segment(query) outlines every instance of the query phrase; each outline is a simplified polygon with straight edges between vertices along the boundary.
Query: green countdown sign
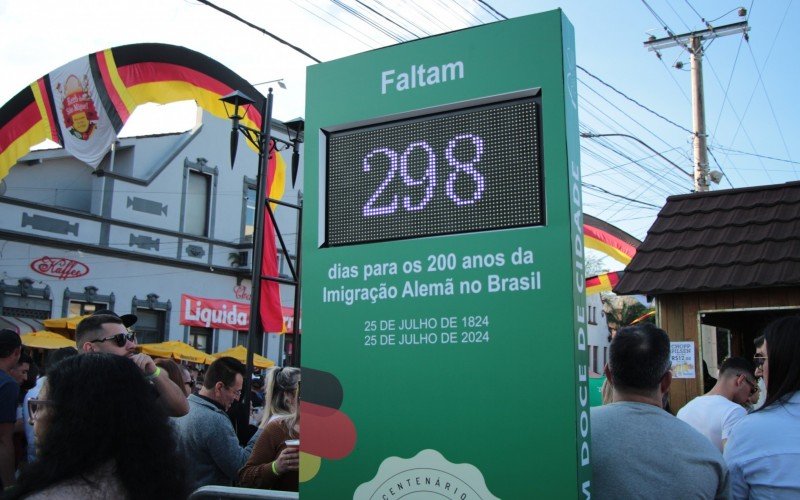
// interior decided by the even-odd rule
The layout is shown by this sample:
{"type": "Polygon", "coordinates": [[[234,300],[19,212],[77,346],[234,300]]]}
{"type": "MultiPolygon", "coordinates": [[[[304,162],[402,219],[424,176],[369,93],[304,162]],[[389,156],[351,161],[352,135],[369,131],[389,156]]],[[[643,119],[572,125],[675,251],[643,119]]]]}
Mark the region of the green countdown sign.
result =
{"type": "Polygon", "coordinates": [[[582,221],[573,27],[559,10],[481,26],[381,49],[308,68],[305,168],[306,198],[303,231],[303,362],[301,492],[302,498],[402,499],[585,498],[590,490],[589,416],[582,221]]]}

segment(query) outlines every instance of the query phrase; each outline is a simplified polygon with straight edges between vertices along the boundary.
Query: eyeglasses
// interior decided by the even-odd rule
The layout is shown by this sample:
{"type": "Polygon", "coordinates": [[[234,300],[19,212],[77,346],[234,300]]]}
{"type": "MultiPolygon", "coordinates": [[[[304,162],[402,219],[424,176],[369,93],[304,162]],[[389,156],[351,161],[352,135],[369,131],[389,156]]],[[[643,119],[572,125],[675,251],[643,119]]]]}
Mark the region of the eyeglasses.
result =
{"type": "Polygon", "coordinates": [[[759,390],[757,385],[751,381],[746,377],[745,376],[744,381],[749,385],[750,385],[750,393],[751,397],[753,395],[759,390]]]}
{"type": "Polygon", "coordinates": [[[124,347],[128,341],[134,343],[136,342],[135,336],[135,332],[130,332],[126,333],[121,333],[100,339],[96,339],[89,342],[94,343],[102,343],[108,341],[113,340],[118,347],[124,347]]]}
{"type": "Polygon", "coordinates": [[[756,368],[762,368],[765,362],[768,358],[765,356],[754,356],[753,360],[756,368]]]}
{"type": "Polygon", "coordinates": [[[28,406],[29,416],[31,421],[37,418],[37,413],[39,413],[46,407],[52,406],[54,401],[48,400],[32,398],[28,400],[28,406]]]}
{"type": "Polygon", "coordinates": [[[225,388],[233,393],[237,398],[241,397],[242,391],[241,389],[235,391],[233,390],[229,387],[225,386],[225,388]]]}

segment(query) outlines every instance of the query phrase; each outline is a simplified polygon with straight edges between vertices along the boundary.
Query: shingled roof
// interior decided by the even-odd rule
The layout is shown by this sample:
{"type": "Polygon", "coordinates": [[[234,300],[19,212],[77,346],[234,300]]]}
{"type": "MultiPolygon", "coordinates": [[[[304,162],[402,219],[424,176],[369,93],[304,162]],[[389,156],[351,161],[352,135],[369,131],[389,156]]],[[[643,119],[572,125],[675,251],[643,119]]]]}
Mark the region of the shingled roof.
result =
{"type": "Polygon", "coordinates": [[[636,254],[625,270],[624,276],[612,291],[622,295],[640,294],[653,295],[683,292],[708,291],[800,285],[800,181],[783,184],[697,193],[669,197],[636,254]]]}

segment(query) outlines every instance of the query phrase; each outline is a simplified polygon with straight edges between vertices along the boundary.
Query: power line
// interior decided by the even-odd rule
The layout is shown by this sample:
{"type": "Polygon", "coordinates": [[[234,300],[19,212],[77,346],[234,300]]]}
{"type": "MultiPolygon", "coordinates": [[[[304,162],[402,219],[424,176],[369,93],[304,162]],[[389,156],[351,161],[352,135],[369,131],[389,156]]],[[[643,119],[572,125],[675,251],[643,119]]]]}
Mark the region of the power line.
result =
{"type": "MultiPolygon", "coordinates": [[[[433,34],[423,27],[411,21],[407,18],[399,14],[397,11],[383,3],[381,0],[374,0],[376,4],[380,6],[384,9],[390,12],[400,19],[402,19],[420,32],[425,36],[429,36],[433,34]]],[[[420,35],[414,35],[418,37],[420,35]]]]}
{"type": "Polygon", "coordinates": [[[397,42],[404,42],[406,39],[390,31],[365,15],[359,12],[355,9],[345,4],[339,0],[332,0],[334,4],[343,10],[361,20],[365,23],[371,26],[390,38],[397,42]]]}
{"type": "MultiPolygon", "coordinates": [[[[328,16],[321,16],[317,13],[313,12],[306,7],[296,2],[296,5],[318,19],[324,22],[334,28],[340,31],[354,40],[360,43],[366,47],[371,48],[372,46],[367,43],[363,40],[353,35],[350,31],[346,30],[339,26],[331,22],[327,18],[328,16]]],[[[367,35],[359,31],[363,35],[367,36],[367,35]]],[[[310,4],[311,6],[315,6],[314,4],[310,4]]],[[[373,41],[377,43],[377,41],[373,39],[373,41]]],[[[335,16],[329,16],[331,17],[336,18],[335,16]]]]}
{"type": "Polygon", "coordinates": [[[590,72],[581,66],[577,65],[575,66],[602,84],[633,103],[667,122],[692,135],[694,135],[692,131],[684,127],[669,119],[625,94],[624,93],[590,72]]]}
{"type": "Polygon", "coordinates": [[[582,186],[591,189],[613,196],[622,199],[635,203],[639,204],[646,207],[651,207],[656,209],[660,209],[662,207],[652,204],[611,192],[599,186],[583,182],[582,181],[582,186]]]}
{"type": "Polygon", "coordinates": [[[318,63],[323,62],[316,58],[301,48],[290,43],[262,28],[244,19],[228,10],[218,6],[207,0],[198,0],[199,2],[208,6],[254,29],[263,33],[277,41],[291,48],[318,63]]]}
{"type": "Polygon", "coordinates": [[[358,4],[372,12],[376,15],[386,20],[401,29],[408,33],[413,37],[418,38],[418,35],[409,30],[395,21],[389,18],[385,15],[379,12],[375,9],[367,5],[361,0],[355,0],[358,4]]]}
{"type": "Polygon", "coordinates": [[[715,146],[715,148],[721,150],[725,152],[751,156],[765,159],[788,163],[791,164],[800,165],[800,162],[794,160],[781,158],[765,155],[738,150],[725,147],[721,146],[715,146]]]}
{"type": "Polygon", "coordinates": [[[509,18],[498,11],[484,0],[476,0],[478,3],[484,6],[493,12],[497,15],[502,19],[506,20],[509,18]]]}

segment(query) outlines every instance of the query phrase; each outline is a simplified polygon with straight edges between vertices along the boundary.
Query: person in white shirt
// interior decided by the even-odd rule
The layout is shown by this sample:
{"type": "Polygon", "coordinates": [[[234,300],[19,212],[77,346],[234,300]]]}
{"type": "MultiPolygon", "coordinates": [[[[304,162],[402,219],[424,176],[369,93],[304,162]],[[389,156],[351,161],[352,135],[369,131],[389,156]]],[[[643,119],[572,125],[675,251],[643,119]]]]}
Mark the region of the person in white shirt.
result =
{"type": "Polygon", "coordinates": [[[710,440],[722,452],[732,429],[747,413],[744,406],[752,395],[758,391],[752,363],[747,359],[736,357],[726,359],[722,364],[717,381],[713,388],[707,393],[692,400],[677,412],[677,417],[690,425],[710,440]]]}
{"type": "Polygon", "coordinates": [[[723,456],[729,465],[731,480],[731,499],[800,499],[800,316],[791,316],[776,320],[765,328],[763,375],[767,389],[767,396],[764,406],[748,415],[732,430],[723,456]]]}

